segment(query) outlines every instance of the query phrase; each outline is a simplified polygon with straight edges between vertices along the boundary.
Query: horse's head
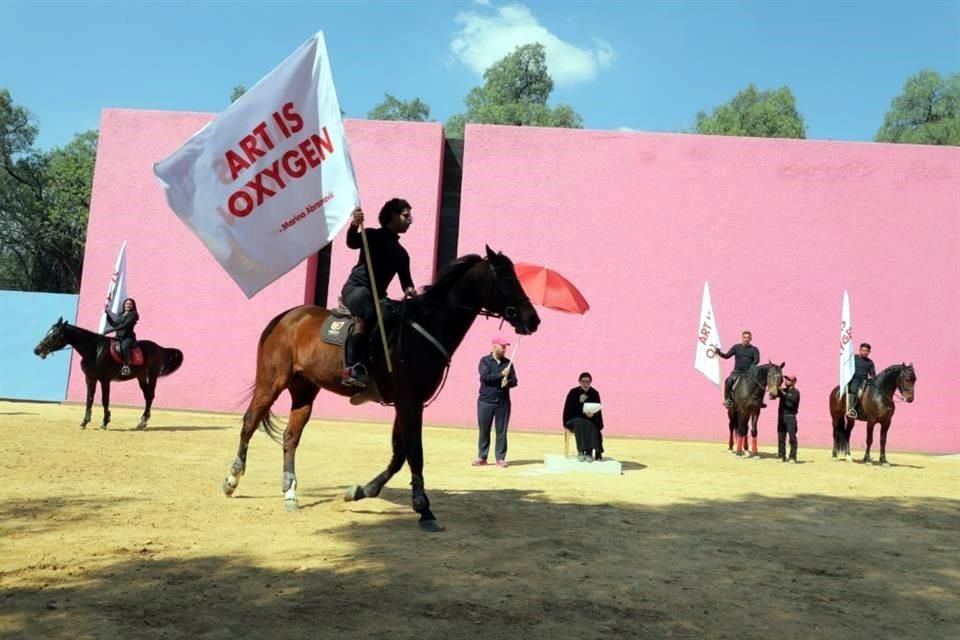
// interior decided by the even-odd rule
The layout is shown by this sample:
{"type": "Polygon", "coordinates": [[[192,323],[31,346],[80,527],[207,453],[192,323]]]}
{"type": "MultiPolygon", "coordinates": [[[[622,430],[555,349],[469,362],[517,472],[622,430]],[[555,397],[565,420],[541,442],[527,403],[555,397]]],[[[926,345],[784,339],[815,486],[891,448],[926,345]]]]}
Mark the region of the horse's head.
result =
{"type": "Polygon", "coordinates": [[[783,362],[778,365],[772,362],[768,362],[766,382],[766,389],[771,399],[775,398],[778,396],[783,380],[782,370],[785,366],[785,362],[783,362]]]}
{"type": "Polygon", "coordinates": [[[917,378],[912,364],[902,364],[897,381],[897,386],[904,400],[908,403],[912,403],[914,399],[914,387],[917,378]]]}
{"type": "Polygon", "coordinates": [[[522,287],[516,275],[512,261],[500,252],[494,252],[487,245],[485,262],[488,266],[489,285],[483,287],[484,291],[481,295],[481,304],[484,309],[494,314],[502,316],[519,334],[526,335],[534,333],[540,324],[540,318],[522,287]]]}
{"type": "Polygon", "coordinates": [[[64,348],[68,343],[67,341],[66,328],[69,324],[60,317],[57,322],[53,324],[44,337],[34,349],[34,354],[44,359],[51,353],[58,351],[64,348]]]}

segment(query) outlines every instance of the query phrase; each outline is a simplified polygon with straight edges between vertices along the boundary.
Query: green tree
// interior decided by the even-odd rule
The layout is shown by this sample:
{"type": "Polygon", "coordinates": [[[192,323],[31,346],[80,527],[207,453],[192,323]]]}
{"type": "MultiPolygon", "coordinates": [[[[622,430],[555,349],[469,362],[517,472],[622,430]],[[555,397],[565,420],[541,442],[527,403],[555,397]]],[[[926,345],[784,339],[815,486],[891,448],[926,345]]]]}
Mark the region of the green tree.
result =
{"type": "Polygon", "coordinates": [[[450,117],[445,126],[448,137],[462,137],[467,123],[576,128],[582,128],[582,118],[572,107],[565,105],[550,107],[547,103],[554,85],[547,68],[544,47],[540,44],[531,44],[518,47],[513,52],[491,66],[484,73],[484,85],[472,88],[464,100],[468,111],[450,117]]]}
{"type": "Polygon", "coordinates": [[[373,120],[406,121],[425,122],[429,120],[431,108],[417,97],[409,101],[403,101],[389,94],[385,94],[384,100],[367,113],[367,118],[373,120]]]}
{"type": "Polygon", "coordinates": [[[235,86],[232,91],[230,97],[230,102],[231,104],[239,99],[243,95],[247,92],[247,88],[242,84],[235,86]]]}
{"type": "Polygon", "coordinates": [[[65,147],[42,153],[33,147],[38,130],[29,111],[13,103],[9,91],[0,90],[0,288],[58,292],[76,292],[79,288],[97,138],[95,130],[80,134],[65,147]]]}
{"type": "Polygon", "coordinates": [[[709,115],[702,111],[696,115],[695,132],[703,134],[779,138],[805,138],[805,125],[802,117],[797,110],[795,98],[789,88],[785,86],[775,90],[759,90],[751,83],[747,88],[736,94],[731,101],[716,108],[709,115]]]}
{"type": "Polygon", "coordinates": [[[902,94],[893,98],[883,124],[874,137],[877,142],[886,142],[960,146],[960,72],[945,78],[935,71],[925,70],[912,76],[905,82],[902,94]]]}

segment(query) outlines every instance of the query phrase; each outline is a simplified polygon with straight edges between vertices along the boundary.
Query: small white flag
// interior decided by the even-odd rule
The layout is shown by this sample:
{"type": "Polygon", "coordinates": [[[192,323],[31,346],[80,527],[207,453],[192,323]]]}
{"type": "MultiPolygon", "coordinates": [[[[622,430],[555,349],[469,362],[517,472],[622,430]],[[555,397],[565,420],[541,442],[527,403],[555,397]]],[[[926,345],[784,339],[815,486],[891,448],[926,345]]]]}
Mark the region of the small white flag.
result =
{"type": "Polygon", "coordinates": [[[840,392],[845,393],[847,385],[854,375],[855,369],[852,330],[850,314],[850,306],[848,293],[844,290],[842,306],[842,314],[840,330],[840,392]]]}
{"type": "Polygon", "coordinates": [[[98,330],[102,335],[107,328],[107,314],[109,314],[115,319],[121,314],[123,302],[127,297],[127,287],[126,264],[125,252],[126,248],[126,241],[124,241],[121,247],[110,282],[108,286],[103,315],[101,317],[98,330]]]}
{"type": "Polygon", "coordinates": [[[719,386],[722,380],[720,365],[720,359],[716,354],[715,348],[720,349],[722,345],[711,300],[708,284],[705,281],[702,298],[695,364],[695,368],[706,376],[710,381],[719,386]]]}
{"type": "Polygon", "coordinates": [[[154,173],[163,186],[169,206],[201,241],[249,298],[328,244],[347,222],[359,196],[323,35],[317,33],[172,155],[154,165],[154,173]]]}

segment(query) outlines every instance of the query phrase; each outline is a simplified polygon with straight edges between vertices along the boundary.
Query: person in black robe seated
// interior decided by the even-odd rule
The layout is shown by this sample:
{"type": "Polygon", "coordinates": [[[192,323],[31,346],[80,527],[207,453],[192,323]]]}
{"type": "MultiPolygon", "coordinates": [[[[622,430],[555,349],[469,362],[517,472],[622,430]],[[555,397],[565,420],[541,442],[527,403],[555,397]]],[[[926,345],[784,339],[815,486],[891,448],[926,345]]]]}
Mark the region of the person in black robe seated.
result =
{"type": "Polygon", "coordinates": [[[597,390],[592,387],[592,376],[587,372],[582,372],[579,377],[579,385],[568,392],[563,409],[563,427],[575,434],[578,457],[580,461],[602,460],[603,447],[602,442],[602,435],[603,423],[602,411],[592,411],[588,413],[584,411],[584,403],[600,403],[600,396],[597,390]]]}

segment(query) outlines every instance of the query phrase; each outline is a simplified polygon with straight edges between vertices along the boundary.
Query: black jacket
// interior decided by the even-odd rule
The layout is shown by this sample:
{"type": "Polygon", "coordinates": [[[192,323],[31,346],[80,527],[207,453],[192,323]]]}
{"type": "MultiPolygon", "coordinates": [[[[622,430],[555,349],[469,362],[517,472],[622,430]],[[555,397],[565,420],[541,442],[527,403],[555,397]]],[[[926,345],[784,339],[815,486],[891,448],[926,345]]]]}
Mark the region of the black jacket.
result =
{"type": "Polygon", "coordinates": [[[591,417],[587,417],[583,412],[583,406],[584,402],[601,403],[599,391],[592,387],[586,393],[579,385],[570,390],[566,397],[563,412],[563,424],[565,427],[571,419],[579,417],[593,422],[599,430],[603,430],[603,418],[602,411],[598,411],[591,417]],[[581,395],[586,395],[585,399],[581,401],[581,395]]]}
{"type": "Polygon", "coordinates": [[[734,371],[742,373],[759,364],[760,356],[758,348],[752,345],[746,347],[742,344],[737,344],[725,353],[718,349],[716,354],[725,359],[735,356],[734,371]]]}
{"type": "MultiPolygon", "coordinates": [[[[410,272],[410,262],[408,253],[400,244],[398,235],[385,228],[377,228],[366,231],[378,292],[378,299],[383,299],[390,284],[395,276],[399,275],[401,284],[404,290],[414,286],[410,272]]],[[[360,250],[358,261],[351,271],[344,288],[359,286],[372,290],[364,253],[361,233],[357,227],[350,225],[346,239],[348,248],[360,250]]]]}
{"type": "Polygon", "coordinates": [[[498,363],[492,355],[487,355],[480,360],[479,365],[480,384],[479,397],[480,401],[492,403],[509,402],[510,398],[509,390],[518,384],[515,367],[511,367],[506,387],[501,386],[502,382],[502,373],[511,361],[505,357],[498,363]]]}
{"type": "Polygon", "coordinates": [[[110,313],[106,313],[108,323],[114,328],[108,329],[105,333],[115,332],[117,339],[121,339],[130,338],[136,340],[134,328],[139,319],[139,315],[136,311],[124,312],[115,320],[112,318],[110,313]]]}

